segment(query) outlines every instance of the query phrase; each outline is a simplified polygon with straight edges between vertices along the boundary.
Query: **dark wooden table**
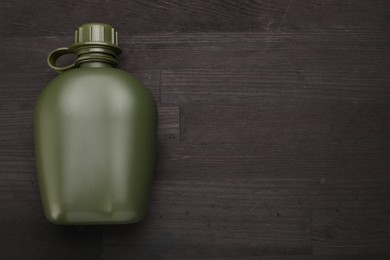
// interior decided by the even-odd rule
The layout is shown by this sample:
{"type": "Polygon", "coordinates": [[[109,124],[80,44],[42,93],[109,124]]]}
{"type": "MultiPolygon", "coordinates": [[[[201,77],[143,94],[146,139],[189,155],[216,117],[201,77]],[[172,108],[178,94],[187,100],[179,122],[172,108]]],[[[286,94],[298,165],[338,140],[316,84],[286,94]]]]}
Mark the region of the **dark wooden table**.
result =
{"type": "Polygon", "coordinates": [[[390,0],[261,0],[191,1],[169,0],[137,1],[89,0],[83,1],[1,0],[0,8],[0,259],[206,259],[390,259],[390,0]],[[38,94],[49,80],[57,75],[46,66],[46,56],[54,48],[71,45],[76,27],[90,20],[111,23],[119,32],[123,53],[120,58],[120,67],[139,76],[153,93],[159,105],[159,155],[149,214],[143,222],[135,225],[62,227],[50,224],[44,219],[40,202],[35,168],[32,123],[33,105],[38,94]]]}

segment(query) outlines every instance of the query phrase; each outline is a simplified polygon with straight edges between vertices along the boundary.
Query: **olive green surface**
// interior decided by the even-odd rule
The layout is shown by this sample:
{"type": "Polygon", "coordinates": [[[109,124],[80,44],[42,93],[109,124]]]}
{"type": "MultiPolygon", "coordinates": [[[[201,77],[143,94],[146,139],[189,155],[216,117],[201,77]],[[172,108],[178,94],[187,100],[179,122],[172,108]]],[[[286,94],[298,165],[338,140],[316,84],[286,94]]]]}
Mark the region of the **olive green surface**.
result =
{"type": "Polygon", "coordinates": [[[103,224],[132,223],[140,221],[146,214],[148,201],[155,163],[156,152],[157,112],[155,101],[145,86],[133,76],[121,70],[112,67],[114,57],[108,48],[88,43],[74,49],[78,57],[73,67],[66,66],[67,70],[58,70],[61,74],[52,80],[43,90],[37,100],[34,113],[35,145],[38,176],[42,202],[45,215],[50,222],[58,224],[103,224]]]}

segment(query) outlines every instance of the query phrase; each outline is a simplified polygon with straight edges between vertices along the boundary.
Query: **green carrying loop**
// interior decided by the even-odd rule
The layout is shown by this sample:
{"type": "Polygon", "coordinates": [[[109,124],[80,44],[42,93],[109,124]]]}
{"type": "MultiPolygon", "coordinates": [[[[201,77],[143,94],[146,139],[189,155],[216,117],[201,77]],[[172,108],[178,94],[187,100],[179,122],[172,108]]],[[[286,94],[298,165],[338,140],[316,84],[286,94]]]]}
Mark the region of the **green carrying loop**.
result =
{"type": "Polygon", "coordinates": [[[49,54],[47,60],[49,67],[58,72],[61,73],[79,66],[81,63],[89,61],[100,61],[108,63],[116,67],[117,63],[115,57],[120,54],[121,50],[118,45],[118,35],[114,28],[110,25],[102,23],[87,23],[80,26],[75,32],[75,43],[69,47],[65,47],[56,49],[49,54]],[[73,63],[62,67],[56,66],[57,59],[66,54],[74,54],[78,56],[73,63]]]}
{"type": "Polygon", "coordinates": [[[61,73],[71,69],[75,67],[76,65],[76,61],[69,65],[61,67],[56,66],[56,61],[62,56],[68,54],[75,54],[74,50],[71,49],[66,47],[62,47],[54,50],[48,55],[47,62],[50,68],[51,68],[59,73],[61,73]]]}

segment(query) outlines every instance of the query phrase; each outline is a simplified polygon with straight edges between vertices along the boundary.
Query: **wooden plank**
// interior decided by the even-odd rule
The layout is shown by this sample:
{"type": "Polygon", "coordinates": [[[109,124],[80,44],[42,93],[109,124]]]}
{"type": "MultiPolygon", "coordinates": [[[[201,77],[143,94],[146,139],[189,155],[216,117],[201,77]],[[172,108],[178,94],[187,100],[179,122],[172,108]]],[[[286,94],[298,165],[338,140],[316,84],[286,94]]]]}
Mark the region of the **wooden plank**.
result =
{"type": "Polygon", "coordinates": [[[355,169],[358,162],[351,163],[345,162],[349,166],[345,166],[337,171],[333,171],[323,175],[322,178],[317,180],[317,187],[313,195],[313,210],[312,223],[313,251],[315,255],[340,254],[350,254],[363,255],[378,254],[378,260],[381,255],[390,255],[390,207],[388,202],[390,198],[390,184],[389,167],[378,164],[364,172],[355,169]]]}
{"type": "Polygon", "coordinates": [[[365,254],[359,253],[361,254],[354,253],[356,254],[343,254],[323,255],[317,255],[312,257],[313,260],[368,260],[373,259],[384,260],[388,260],[389,256],[388,254],[383,254],[373,253],[365,254]]]}
{"type": "Polygon", "coordinates": [[[310,204],[308,200],[312,183],[310,178],[291,177],[288,173],[280,176],[263,175],[256,160],[245,160],[228,157],[222,158],[191,158],[184,158],[159,161],[157,173],[155,179],[149,215],[145,221],[133,227],[113,229],[103,227],[104,241],[104,252],[108,258],[121,258],[125,257],[142,258],[154,258],[158,257],[175,258],[196,257],[200,258],[215,257],[241,257],[280,254],[310,254],[310,204]]]}
{"type": "Polygon", "coordinates": [[[368,66],[363,70],[346,70],[337,65],[332,68],[325,69],[322,65],[317,64],[310,67],[307,65],[290,67],[272,66],[255,70],[242,70],[238,69],[220,70],[185,70],[163,71],[161,85],[162,99],[164,103],[181,104],[201,103],[222,104],[238,104],[243,103],[260,105],[264,102],[276,101],[286,97],[298,99],[345,99],[354,101],[359,100],[370,99],[376,102],[390,102],[390,91],[387,87],[390,83],[390,77],[386,70],[375,65],[368,66]]]}
{"type": "Polygon", "coordinates": [[[15,181],[22,181],[20,182],[28,181],[35,182],[37,178],[36,174],[35,159],[34,152],[32,146],[29,146],[29,149],[22,150],[21,148],[13,148],[15,149],[5,147],[2,145],[0,152],[0,182],[15,181]]]}
{"type": "MultiPolygon", "coordinates": [[[[312,260],[312,256],[310,255],[276,255],[272,256],[245,256],[245,259],[248,260],[281,260],[279,259],[288,260],[312,260]]],[[[236,257],[214,257],[210,259],[225,260],[234,260],[238,258],[236,257]]],[[[192,258],[180,258],[182,259],[201,260],[205,258],[194,258],[190,257],[192,258]]]]}
{"type": "Polygon", "coordinates": [[[0,120],[0,147],[3,149],[32,147],[33,145],[33,126],[32,109],[24,110],[10,110],[12,111],[2,110],[0,111],[1,115],[0,120]]]}
{"type": "Polygon", "coordinates": [[[158,133],[160,145],[162,143],[180,143],[180,108],[177,106],[163,106],[158,109],[159,116],[158,119],[158,133]]]}
{"type": "MultiPolygon", "coordinates": [[[[240,70],[247,69],[252,71],[273,70],[280,71],[280,75],[293,71],[317,70],[332,71],[337,69],[347,74],[368,71],[374,75],[383,75],[383,71],[389,68],[389,62],[386,58],[390,51],[389,44],[389,36],[381,31],[368,34],[367,31],[353,31],[341,29],[330,32],[317,32],[277,33],[271,35],[264,33],[224,33],[212,34],[208,33],[170,34],[155,34],[144,36],[122,37],[121,46],[124,52],[119,56],[120,67],[127,71],[150,70],[216,69],[233,70],[240,70]]],[[[2,54],[7,63],[0,64],[0,68],[6,72],[44,72],[50,71],[46,63],[46,57],[50,51],[61,46],[69,46],[73,41],[73,37],[35,37],[29,38],[13,37],[9,38],[3,37],[0,42],[1,49],[6,50],[2,54]],[[30,48],[26,49],[24,43],[28,39],[30,48]]]]}
{"type": "Polygon", "coordinates": [[[328,147],[340,147],[342,152],[346,149],[352,150],[356,149],[360,150],[371,147],[388,150],[390,138],[389,133],[390,120],[387,116],[390,112],[390,105],[372,102],[358,102],[338,100],[297,100],[281,99],[274,102],[261,103],[257,106],[251,106],[237,105],[233,106],[221,105],[196,105],[182,107],[182,142],[187,143],[209,145],[223,145],[230,144],[290,147],[306,145],[307,151],[321,154],[328,147]]]}
{"type": "Polygon", "coordinates": [[[385,155],[389,153],[389,142],[385,139],[382,143],[379,139],[373,143],[368,142],[363,145],[353,144],[349,144],[339,145],[335,142],[318,144],[314,147],[310,148],[309,144],[304,142],[295,144],[290,146],[282,143],[254,144],[242,145],[238,143],[216,144],[200,144],[186,143],[170,145],[161,145],[159,148],[159,155],[163,158],[200,157],[214,157],[227,156],[243,158],[259,158],[265,160],[278,162],[278,158],[283,158],[287,161],[288,159],[291,163],[298,162],[305,162],[315,161],[319,163],[324,160],[328,160],[335,165],[342,165],[344,160],[350,157],[355,160],[372,161],[370,167],[374,166],[375,163],[388,165],[385,155]]]}
{"type": "MultiPolygon", "coordinates": [[[[121,46],[125,46],[130,45],[130,49],[126,48],[125,52],[149,51],[164,50],[215,50],[256,50],[271,49],[275,50],[292,49],[306,50],[309,49],[342,49],[346,50],[351,49],[374,49],[376,50],[389,49],[388,42],[390,37],[383,31],[370,31],[360,28],[353,30],[342,28],[332,30],[286,33],[276,32],[272,34],[257,32],[202,33],[204,32],[178,34],[174,33],[157,33],[142,35],[123,36],[121,42],[121,46]]],[[[63,37],[64,41],[72,43],[73,37],[63,37]]],[[[47,40],[52,39],[49,36],[47,40]]],[[[277,64],[282,66],[285,64],[277,64]]]]}
{"type": "MultiPolygon", "coordinates": [[[[252,260],[281,260],[279,259],[286,260],[311,260],[313,259],[311,255],[275,255],[271,256],[246,256],[245,259],[252,260]]],[[[214,258],[214,257],[211,259],[217,259],[221,260],[223,259],[230,260],[237,259],[237,257],[218,257],[214,258]]],[[[201,259],[200,257],[199,260],[201,259]]]]}
{"type": "Polygon", "coordinates": [[[37,1],[33,2],[4,0],[0,12],[0,31],[7,36],[21,35],[26,36],[57,35],[72,34],[76,27],[87,21],[95,21],[97,17],[114,25],[120,33],[129,35],[156,32],[216,32],[257,31],[270,33],[284,31],[322,30],[342,28],[366,28],[376,30],[386,28],[387,21],[384,12],[390,8],[387,0],[363,1],[354,0],[342,1],[326,0],[322,1],[310,0],[300,1],[278,0],[252,1],[237,2],[230,0],[200,1],[155,0],[146,2],[136,1],[129,2],[123,0],[112,2],[98,2],[86,1],[75,4],[63,4],[60,9],[57,4],[45,1],[37,1]],[[31,23],[23,23],[26,19],[30,19],[31,23]],[[39,15],[42,10],[45,10],[45,15],[39,15]]]}
{"type": "Polygon", "coordinates": [[[0,14],[2,18],[0,23],[5,23],[0,29],[7,32],[11,35],[19,34],[24,35],[62,35],[66,32],[73,32],[76,27],[87,21],[96,20],[96,17],[104,17],[104,22],[111,23],[123,34],[133,34],[166,31],[174,32],[181,31],[236,31],[250,29],[255,12],[263,9],[262,13],[267,12],[271,12],[281,19],[287,0],[283,0],[273,3],[269,1],[260,4],[255,1],[245,1],[245,5],[240,5],[232,1],[222,1],[218,0],[213,2],[173,1],[168,0],[158,1],[140,2],[134,1],[130,4],[124,0],[109,4],[98,4],[87,1],[76,5],[63,5],[61,9],[58,9],[56,4],[50,4],[43,1],[39,1],[34,5],[24,2],[19,2],[18,5],[9,3],[0,14]],[[35,16],[34,20],[41,25],[33,30],[29,30],[30,26],[20,24],[20,16],[10,16],[9,13],[23,13],[15,11],[15,6],[19,6],[19,9],[23,9],[46,10],[47,16],[35,16]],[[63,17],[67,14],[66,19],[59,19],[59,17],[63,17]],[[83,12],[88,8],[88,13],[83,12]]]}
{"type": "Polygon", "coordinates": [[[388,12],[390,6],[388,1],[378,0],[380,1],[350,0],[345,1],[329,0],[322,1],[310,0],[304,0],[302,1],[291,1],[285,13],[284,20],[281,30],[286,31],[295,31],[306,30],[313,31],[332,30],[342,28],[347,28],[353,30],[363,28],[371,28],[374,30],[386,30],[388,24],[382,11],[388,12]]]}
{"type": "MultiPolygon", "coordinates": [[[[343,254],[345,255],[324,255],[320,256],[304,255],[284,255],[262,256],[246,256],[245,259],[252,260],[368,260],[372,259],[381,260],[388,260],[389,255],[368,254],[364,255],[364,254],[357,255],[357,254],[353,255],[349,255],[343,254]]],[[[238,257],[214,257],[211,259],[224,260],[234,260],[238,257]]],[[[179,258],[181,259],[202,260],[205,258],[194,258],[191,257],[187,258],[179,258]]]]}

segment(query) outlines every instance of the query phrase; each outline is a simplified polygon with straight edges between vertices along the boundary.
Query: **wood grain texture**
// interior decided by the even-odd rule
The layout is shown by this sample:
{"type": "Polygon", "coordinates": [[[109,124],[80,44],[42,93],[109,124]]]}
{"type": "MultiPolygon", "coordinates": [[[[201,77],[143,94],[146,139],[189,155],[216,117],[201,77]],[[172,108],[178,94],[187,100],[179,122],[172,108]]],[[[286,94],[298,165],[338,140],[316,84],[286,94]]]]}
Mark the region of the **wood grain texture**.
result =
{"type": "Polygon", "coordinates": [[[13,1],[7,0],[2,3],[0,11],[0,30],[7,35],[26,35],[30,36],[43,35],[63,35],[86,21],[93,21],[104,18],[107,23],[114,24],[123,34],[141,34],[153,32],[215,32],[222,31],[229,32],[242,31],[267,32],[282,31],[325,30],[342,28],[350,28],[385,29],[388,25],[386,13],[389,9],[389,2],[384,0],[367,1],[363,0],[347,0],[343,1],[327,0],[320,1],[314,0],[295,1],[291,0],[254,0],[236,1],[232,0],[200,1],[155,0],[149,1],[123,1],[105,0],[76,2],[67,0],[62,2],[61,6],[54,2],[48,1],[27,1],[19,0],[13,1]],[[41,10],[45,10],[45,15],[41,15],[41,10]]]}
{"type": "Polygon", "coordinates": [[[389,221],[390,213],[390,207],[388,202],[390,198],[389,188],[390,182],[388,175],[388,166],[384,166],[378,163],[366,170],[367,174],[358,174],[363,170],[357,169],[355,165],[349,163],[350,174],[346,174],[346,168],[338,174],[332,174],[324,175],[319,182],[318,188],[315,192],[315,208],[312,220],[313,250],[315,254],[327,254],[331,253],[348,254],[373,254],[379,252],[389,254],[390,225],[389,221]]]}
{"type": "Polygon", "coordinates": [[[6,157],[1,153],[0,202],[0,254],[2,259],[70,259],[98,259],[102,251],[102,239],[98,230],[88,227],[64,227],[51,225],[44,218],[39,199],[39,192],[36,183],[33,155],[26,156],[26,153],[20,153],[16,154],[10,150],[6,157]],[[7,170],[11,168],[17,170],[14,174],[7,170]],[[8,164],[4,165],[4,160],[8,160],[8,164]],[[28,178],[29,175],[35,178],[28,178]]]}
{"type": "Polygon", "coordinates": [[[332,103],[332,100],[337,99],[345,101],[358,102],[362,100],[374,100],[383,103],[390,100],[390,91],[386,86],[390,85],[390,78],[383,69],[373,65],[359,71],[344,71],[338,66],[324,70],[324,66],[320,64],[314,64],[310,67],[306,64],[307,68],[290,66],[286,68],[274,66],[262,69],[232,70],[208,70],[202,69],[166,71],[162,71],[162,98],[165,102],[179,104],[194,103],[219,103],[240,104],[245,97],[246,104],[257,105],[272,102],[276,102],[286,97],[290,99],[295,98],[297,103],[302,99],[312,99],[327,100],[332,103]],[[366,80],[373,74],[379,73],[380,69],[384,75],[374,79],[366,80]]]}
{"type": "Polygon", "coordinates": [[[163,254],[166,249],[167,258],[174,257],[182,258],[189,257],[245,257],[253,255],[262,255],[282,253],[287,254],[310,254],[311,250],[308,207],[308,198],[312,181],[305,178],[296,178],[292,180],[285,176],[277,178],[263,176],[258,171],[257,160],[245,160],[229,158],[192,158],[192,157],[159,161],[159,170],[156,175],[153,193],[151,211],[146,221],[140,224],[140,230],[150,230],[150,233],[141,231],[137,236],[131,233],[123,232],[119,233],[109,228],[105,243],[105,251],[109,257],[115,256],[119,259],[128,256],[147,258],[153,258],[163,254]]]}
{"type": "Polygon", "coordinates": [[[390,259],[390,76],[389,0],[345,0],[245,0],[189,1],[167,0],[137,1],[64,1],[60,3],[44,0],[31,1],[5,0],[0,3],[0,139],[0,259],[294,259],[335,260],[342,259],[390,259]],[[51,225],[43,217],[36,178],[32,124],[32,113],[35,100],[44,85],[57,75],[46,65],[46,56],[53,49],[73,43],[73,32],[78,25],[92,21],[112,23],[118,31],[123,52],[119,58],[120,68],[133,73],[144,82],[157,101],[159,110],[158,159],[148,218],[135,225],[64,227],[51,225]]]}

